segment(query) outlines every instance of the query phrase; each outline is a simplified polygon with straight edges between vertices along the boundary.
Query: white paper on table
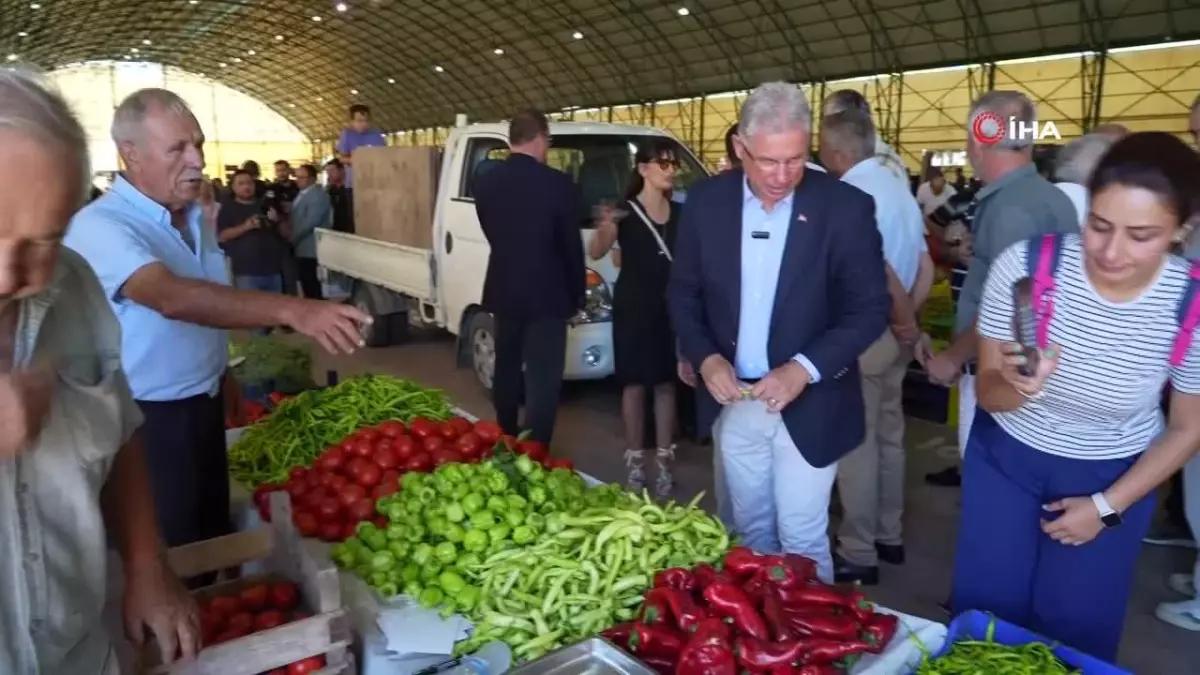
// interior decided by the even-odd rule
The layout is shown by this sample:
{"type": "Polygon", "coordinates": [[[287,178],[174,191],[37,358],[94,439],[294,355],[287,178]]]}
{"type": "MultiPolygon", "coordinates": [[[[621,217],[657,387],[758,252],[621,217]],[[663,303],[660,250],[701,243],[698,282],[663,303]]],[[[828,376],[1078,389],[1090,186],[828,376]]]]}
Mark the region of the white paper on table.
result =
{"type": "Polygon", "coordinates": [[[875,611],[897,615],[900,619],[900,625],[895,636],[883,653],[878,655],[866,655],[858,661],[850,671],[851,675],[906,675],[915,672],[923,657],[922,645],[930,654],[935,654],[941,650],[947,637],[948,629],[945,625],[915,616],[909,615],[877,605],[875,611]]]}
{"type": "Polygon", "coordinates": [[[436,610],[428,610],[414,604],[401,607],[384,609],[376,618],[376,624],[384,637],[386,651],[402,655],[413,654],[425,654],[450,655],[457,641],[467,638],[472,624],[459,614],[443,619],[436,610]]]}

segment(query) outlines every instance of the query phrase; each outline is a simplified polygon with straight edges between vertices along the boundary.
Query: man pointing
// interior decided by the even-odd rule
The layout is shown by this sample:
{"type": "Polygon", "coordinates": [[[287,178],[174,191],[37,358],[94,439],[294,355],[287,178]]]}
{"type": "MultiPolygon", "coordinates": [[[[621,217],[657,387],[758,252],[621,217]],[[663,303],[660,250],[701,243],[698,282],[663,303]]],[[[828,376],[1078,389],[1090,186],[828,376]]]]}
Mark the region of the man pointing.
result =
{"type": "Polygon", "coordinates": [[[362,343],[358,326],[370,319],[352,307],[267,293],[229,289],[224,256],[211,229],[201,227],[197,197],[204,167],[203,134],[185,102],[170,91],[149,88],[131,94],[115,110],[111,133],[126,168],[108,193],[78,213],[71,225],[64,243],[82,255],[93,268],[120,323],[123,337],[121,356],[134,395],[145,418],[144,432],[154,500],[165,541],[173,547],[229,532],[229,499],[222,388],[227,362],[227,330],[286,325],[314,339],[331,352],[351,352],[362,343]]]}

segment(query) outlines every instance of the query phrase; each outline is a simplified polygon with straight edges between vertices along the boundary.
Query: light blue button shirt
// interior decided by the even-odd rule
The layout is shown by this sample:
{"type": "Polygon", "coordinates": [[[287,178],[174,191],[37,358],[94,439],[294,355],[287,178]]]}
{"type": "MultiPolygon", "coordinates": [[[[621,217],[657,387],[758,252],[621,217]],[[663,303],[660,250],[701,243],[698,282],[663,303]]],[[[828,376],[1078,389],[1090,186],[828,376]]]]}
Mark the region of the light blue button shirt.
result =
{"type": "MultiPolygon", "coordinates": [[[[768,211],[761,200],[752,192],[748,182],[744,182],[743,194],[740,313],[735,363],[736,376],[744,380],[759,380],[771,370],[768,354],[768,343],[775,299],[784,250],[790,225],[794,195],[789,195],[768,211]],[[754,238],[753,232],[766,232],[769,236],[765,238],[754,238]]],[[[814,382],[820,381],[820,373],[806,357],[799,354],[792,358],[805,367],[814,382]]]]}
{"type": "Polygon", "coordinates": [[[842,175],[841,180],[856,187],[871,196],[875,203],[875,220],[882,239],[884,257],[906,290],[911,292],[919,271],[920,254],[928,250],[924,235],[924,218],[919,204],[910,191],[908,183],[899,181],[895,173],[876,156],[860,161],[842,175]]]}
{"type": "Polygon", "coordinates": [[[119,321],[122,332],[122,364],[136,400],[175,401],[202,394],[216,395],[228,360],[226,332],[168,318],[121,295],[121,288],[137,270],[154,263],[163,263],[175,276],[229,285],[224,253],[218,246],[215,232],[202,225],[200,206],[192,205],[187,214],[188,226],[197,250],[193,251],[172,223],[169,212],[122,178],[118,177],[109,192],[80,211],[73,219],[63,243],[83,256],[94,270],[119,321]]]}

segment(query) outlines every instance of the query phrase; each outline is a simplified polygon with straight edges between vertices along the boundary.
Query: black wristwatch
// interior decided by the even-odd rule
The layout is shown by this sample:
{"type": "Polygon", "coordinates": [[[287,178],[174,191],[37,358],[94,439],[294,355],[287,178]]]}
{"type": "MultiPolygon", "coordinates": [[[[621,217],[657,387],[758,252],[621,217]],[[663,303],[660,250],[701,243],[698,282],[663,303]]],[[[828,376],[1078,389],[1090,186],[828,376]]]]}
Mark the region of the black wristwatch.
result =
{"type": "Polygon", "coordinates": [[[1122,516],[1114,509],[1110,505],[1102,492],[1098,492],[1090,496],[1098,511],[1101,521],[1105,528],[1112,528],[1122,524],[1122,516]]]}

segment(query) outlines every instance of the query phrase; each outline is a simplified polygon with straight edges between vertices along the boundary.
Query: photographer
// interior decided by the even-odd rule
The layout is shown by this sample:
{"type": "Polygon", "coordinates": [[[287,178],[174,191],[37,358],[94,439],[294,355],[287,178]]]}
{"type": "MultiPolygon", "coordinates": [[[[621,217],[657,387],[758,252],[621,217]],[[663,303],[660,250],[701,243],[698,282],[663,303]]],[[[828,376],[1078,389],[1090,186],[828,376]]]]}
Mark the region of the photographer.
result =
{"type": "Polygon", "coordinates": [[[222,208],[218,215],[217,227],[219,243],[231,261],[234,285],[237,289],[281,293],[282,289],[281,277],[283,250],[283,241],[279,232],[280,215],[270,204],[255,196],[255,179],[250,172],[242,170],[235,173],[232,179],[234,199],[222,208]]]}

